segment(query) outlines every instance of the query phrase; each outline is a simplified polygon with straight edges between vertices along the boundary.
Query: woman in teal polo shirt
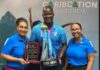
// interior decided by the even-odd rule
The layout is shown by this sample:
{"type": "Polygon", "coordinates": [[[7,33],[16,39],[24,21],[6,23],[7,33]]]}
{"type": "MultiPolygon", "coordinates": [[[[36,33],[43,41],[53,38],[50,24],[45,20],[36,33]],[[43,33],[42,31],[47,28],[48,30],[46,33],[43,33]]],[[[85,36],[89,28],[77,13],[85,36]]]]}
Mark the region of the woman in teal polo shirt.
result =
{"type": "Polygon", "coordinates": [[[68,44],[68,48],[66,50],[66,55],[68,58],[68,65],[67,70],[92,70],[92,68],[94,60],[94,48],[91,42],[91,41],[84,37],[81,31],[82,31],[82,27],[80,23],[76,22],[73,22],[71,25],[71,31],[73,38],[71,39],[70,40],[68,44]]]}
{"type": "Polygon", "coordinates": [[[24,70],[24,68],[25,64],[29,63],[23,59],[24,55],[25,45],[26,47],[25,42],[29,41],[28,40],[26,37],[26,36],[28,29],[28,24],[26,19],[22,18],[18,18],[16,22],[17,28],[17,32],[11,36],[9,37],[8,38],[5,43],[1,52],[1,57],[7,61],[7,63],[3,68],[3,70],[24,70]]]}

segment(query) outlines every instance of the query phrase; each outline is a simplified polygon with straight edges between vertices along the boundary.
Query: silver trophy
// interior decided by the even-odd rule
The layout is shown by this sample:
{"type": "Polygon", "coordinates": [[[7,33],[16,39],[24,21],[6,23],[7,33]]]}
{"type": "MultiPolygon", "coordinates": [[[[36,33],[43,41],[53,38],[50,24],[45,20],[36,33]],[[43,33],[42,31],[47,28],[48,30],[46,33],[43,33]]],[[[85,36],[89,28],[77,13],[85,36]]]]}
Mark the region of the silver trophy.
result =
{"type": "Polygon", "coordinates": [[[42,39],[43,37],[42,50],[41,61],[43,66],[53,66],[57,64],[56,57],[55,50],[52,44],[50,37],[50,31],[49,31],[47,26],[46,25],[42,25],[41,27],[42,31],[42,39]]]}

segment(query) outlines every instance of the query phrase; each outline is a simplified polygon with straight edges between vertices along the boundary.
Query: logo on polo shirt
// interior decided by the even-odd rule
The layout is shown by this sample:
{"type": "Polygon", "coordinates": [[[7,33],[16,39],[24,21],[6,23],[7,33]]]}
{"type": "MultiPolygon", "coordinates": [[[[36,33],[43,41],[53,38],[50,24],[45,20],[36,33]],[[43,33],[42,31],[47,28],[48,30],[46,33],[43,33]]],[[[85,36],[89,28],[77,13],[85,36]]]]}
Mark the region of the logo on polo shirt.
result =
{"type": "Polygon", "coordinates": [[[57,32],[54,32],[54,36],[57,36],[57,32]]]}

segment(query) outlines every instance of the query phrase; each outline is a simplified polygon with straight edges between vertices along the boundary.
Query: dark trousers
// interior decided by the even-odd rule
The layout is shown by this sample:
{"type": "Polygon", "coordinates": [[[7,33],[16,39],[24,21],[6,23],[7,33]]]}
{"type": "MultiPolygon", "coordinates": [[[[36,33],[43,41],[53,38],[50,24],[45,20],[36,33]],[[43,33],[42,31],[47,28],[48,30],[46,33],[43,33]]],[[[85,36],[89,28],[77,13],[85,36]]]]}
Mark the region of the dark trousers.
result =
{"type": "Polygon", "coordinates": [[[61,70],[62,68],[62,67],[58,62],[57,65],[51,66],[45,66],[41,65],[40,70],[61,70]]]}
{"type": "Polygon", "coordinates": [[[58,66],[53,66],[43,67],[42,65],[41,70],[58,70],[57,67],[58,66]]]}
{"type": "Polygon", "coordinates": [[[87,65],[77,66],[73,66],[67,65],[69,66],[65,69],[68,70],[86,70],[87,65]]]}
{"type": "Polygon", "coordinates": [[[40,70],[40,64],[33,64],[31,63],[27,65],[25,69],[26,70],[40,70]]]}

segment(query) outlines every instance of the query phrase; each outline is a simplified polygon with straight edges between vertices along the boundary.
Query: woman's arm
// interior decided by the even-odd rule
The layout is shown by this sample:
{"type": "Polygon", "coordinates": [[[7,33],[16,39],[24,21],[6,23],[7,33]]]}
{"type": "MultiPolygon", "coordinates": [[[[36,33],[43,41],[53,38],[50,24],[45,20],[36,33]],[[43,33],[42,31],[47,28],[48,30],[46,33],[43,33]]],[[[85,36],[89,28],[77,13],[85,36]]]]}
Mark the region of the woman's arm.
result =
{"type": "Polygon", "coordinates": [[[93,54],[89,54],[88,56],[88,60],[87,69],[85,70],[92,70],[92,68],[94,61],[94,52],[93,54]]]}
{"type": "Polygon", "coordinates": [[[7,55],[2,53],[1,56],[1,58],[5,59],[9,61],[16,61],[22,63],[20,64],[25,64],[30,63],[21,58],[11,57],[13,56],[7,55]]]}

